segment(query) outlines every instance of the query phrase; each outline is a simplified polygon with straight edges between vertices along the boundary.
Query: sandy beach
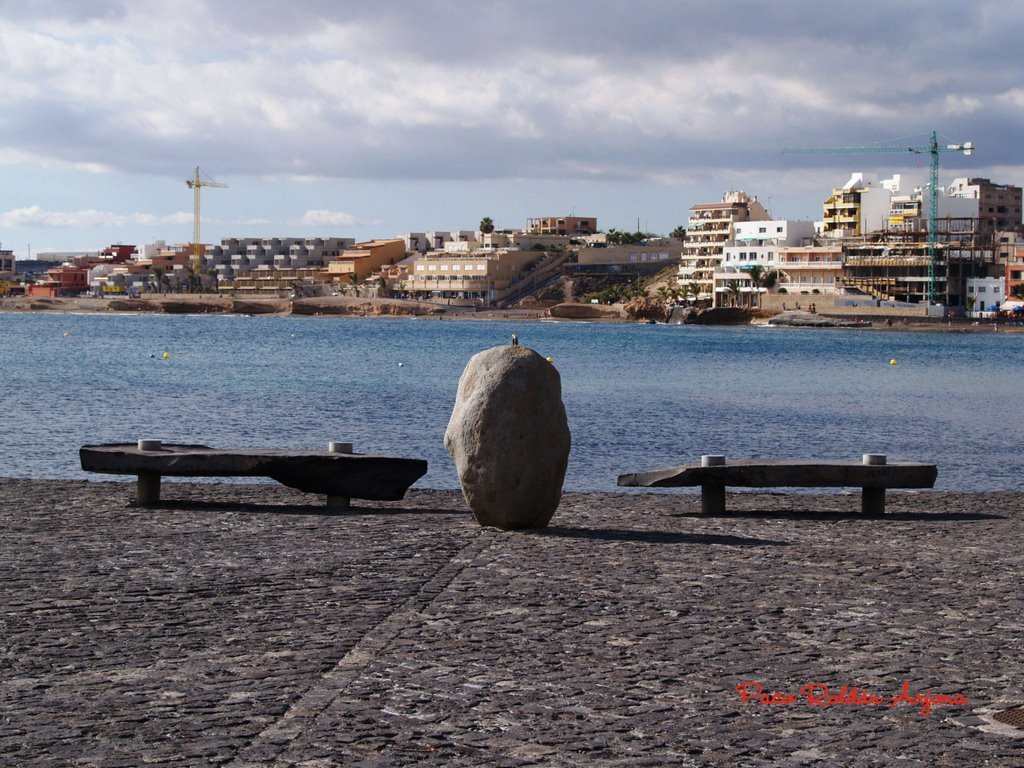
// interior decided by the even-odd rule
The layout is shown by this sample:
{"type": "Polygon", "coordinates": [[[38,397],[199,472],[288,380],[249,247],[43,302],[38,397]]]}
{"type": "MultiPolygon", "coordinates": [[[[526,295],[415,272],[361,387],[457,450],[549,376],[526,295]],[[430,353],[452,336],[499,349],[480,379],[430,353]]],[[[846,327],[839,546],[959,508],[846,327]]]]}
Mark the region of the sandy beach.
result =
{"type": "Polygon", "coordinates": [[[0,480],[0,617],[4,638],[0,684],[0,762],[8,765],[343,766],[906,765],[1019,765],[1024,731],[1000,723],[993,714],[1024,704],[1021,563],[1024,499],[1022,494],[892,493],[885,519],[861,519],[856,495],[732,494],[729,517],[701,518],[696,494],[568,494],[547,530],[513,533],[477,527],[458,492],[415,490],[401,503],[361,503],[347,514],[326,514],[320,499],[273,485],[167,483],[161,508],[133,507],[129,482],[0,480]]]}

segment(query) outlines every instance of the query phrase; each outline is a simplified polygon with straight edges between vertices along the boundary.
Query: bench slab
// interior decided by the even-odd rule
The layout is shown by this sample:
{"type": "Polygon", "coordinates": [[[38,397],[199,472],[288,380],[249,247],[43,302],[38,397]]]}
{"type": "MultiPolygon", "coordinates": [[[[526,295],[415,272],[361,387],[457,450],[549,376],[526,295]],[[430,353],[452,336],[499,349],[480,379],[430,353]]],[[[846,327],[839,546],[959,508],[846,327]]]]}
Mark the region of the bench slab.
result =
{"type": "Polygon", "coordinates": [[[839,487],[884,488],[932,488],[937,476],[937,465],[912,462],[895,462],[882,465],[866,465],[860,462],[780,459],[730,459],[727,465],[703,466],[698,462],[660,470],[620,475],[618,479],[618,486],[671,487],[689,487],[710,484],[743,487],[839,487]]]}
{"type": "Polygon", "coordinates": [[[722,514],[725,510],[725,487],[739,487],[860,487],[862,491],[862,511],[868,514],[881,514],[884,510],[886,488],[933,488],[937,475],[937,465],[914,462],[897,462],[882,464],[866,464],[862,462],[749,458],[731,459],[724,465],[705,466],[698,462],[660,470],[619,475],[618,486],[665,487],[702,487],[702,508],[704,512],[722,514]]]}
{"type": "Polygon", "coordinates": [[[155,500],[151,491],[145,492],[149,499],[139,498],[142,503],[150,503],[159,499],[159,477],[164,476],[195,477],[268,477],[284,485],[309,493],[325,494],[330,498],[381,500],[401,500],[410,486],[427,472],[427,460],[356,454],[335,453],[328,451],[294,451],[269,449],[223,450],[201,445],[162,444],[158,450],[140,450],[136,444],[84,445],[80,450],[82,470],[110,474],[133,474],[139,476],[140,497],[145,485],[152,485],[155,479],[157,491],[155,500]]]}

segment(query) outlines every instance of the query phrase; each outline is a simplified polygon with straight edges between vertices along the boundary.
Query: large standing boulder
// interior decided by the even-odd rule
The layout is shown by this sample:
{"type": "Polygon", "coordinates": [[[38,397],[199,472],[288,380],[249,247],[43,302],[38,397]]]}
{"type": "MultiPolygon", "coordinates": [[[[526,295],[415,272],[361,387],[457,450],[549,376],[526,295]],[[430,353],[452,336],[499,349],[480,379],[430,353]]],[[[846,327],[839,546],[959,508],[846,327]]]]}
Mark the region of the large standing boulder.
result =
{"type": "Polygon", "coordinates": [[[560,376],[552,363],[526,347],[513,345],[488,349],[472,357],[460,378],[455,404],[445,435],[445,447],[455,463],[464,496],[480,525],[511,529],[543,527],[549,523],[559,505],[571,442],[571,438],[561,394],[560,376]]]}

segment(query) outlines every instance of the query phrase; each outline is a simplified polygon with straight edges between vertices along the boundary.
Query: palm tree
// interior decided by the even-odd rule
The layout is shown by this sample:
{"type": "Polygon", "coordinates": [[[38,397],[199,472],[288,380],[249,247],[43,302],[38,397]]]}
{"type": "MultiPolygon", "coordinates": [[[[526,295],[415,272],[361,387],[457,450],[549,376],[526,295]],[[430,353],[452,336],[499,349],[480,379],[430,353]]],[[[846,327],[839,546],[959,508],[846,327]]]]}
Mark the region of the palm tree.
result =
{"type": "Polygon", "coordinates": [[[197,273],[191,264],[184,266],[184,273],[186,277],[188,289],[191,293],[193,291],[196,283],[199,279],[197,273]]]}
{"type": "Polygon", "coordinates": [[[686,228],[682,226],[678,226],[671,232],[670,236],[675,239],[684,240],[687,232],[686,228]]]}
{"type": "Polygon", "coordinates": [[[738,280],[729,280],[726,285],[727,290],[730,295],[730,305],[734,307],[736,306],[736,298],[740,290],[740,284],[738,280]]]}
{"type": "Polygon", "coordinates": [[[213,292],[219,292],[219,276],[216,269],[211,267],[206,273],[208,277],[210,277],[213,287],[213,292]]]}
{"type": "Polygon", "coordinates": [[[156,289],[158,293],[162,293],[162,285],[167,278],[164,269],[158,266],[152,266],[151,273],[155,283],[156,289]]]}
{"type": "Polygon", "coordinates": [[[700,284],[695,281],[691,281],[687,286],[689,293],[695,303],[700,295],[700,284]]]}
{"type": "Polygon", "coordinates": [[[491,217],[485,217],[481,219],[479,226],[479,231],[483,234],[490,234],[494,232],[495,227],[493,221],[491,217]]]}
{"type": "MultiPolygon", "coordinates": [[[[758,306],[760,303],[758,290],[762,285],[765,274],[764,268],[758,264],[754,264],[746,269],[751,281],[753,289],[753,297],[756,297],[758,306]]],[[[751,306],[755,305],[752,299],[751,306]]]]}

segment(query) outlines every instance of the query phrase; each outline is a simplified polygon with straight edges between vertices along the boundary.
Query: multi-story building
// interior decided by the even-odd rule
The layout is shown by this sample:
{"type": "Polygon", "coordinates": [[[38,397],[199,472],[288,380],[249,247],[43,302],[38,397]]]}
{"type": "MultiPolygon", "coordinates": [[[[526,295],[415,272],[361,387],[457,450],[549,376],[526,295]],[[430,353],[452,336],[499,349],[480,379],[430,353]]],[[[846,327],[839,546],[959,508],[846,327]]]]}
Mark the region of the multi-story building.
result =
{"type": "Polygon", "coordinates": [[[940,225],[932,265],[929,253],[927,233],[923,231],[878,233],[873,236],[843,243],[845,258],[842,282],[843,286],[865,292],[881,300],[927,304],[931,296],[932,274],[934,273],[934,299],[936,304],[948,307],[964,307],[967,298],[966,283],[967,279],[987,276],[995,267],[995,251],[990,239],[978,238],[977,232],[965,232],[958,228],[948,232],[940,225]]]}
{"type": "Polygon", "coordinates": [[[987,178],[956,178],[947,190],[948,196],[976,200],[978,204],[977,216],[980,222],[979,231],[989,233],[1000,231],[1018,232],[1022,230],[1022,190],[1021,186],[994,184],[987,178]]]}
{"type": "Polygon", "coordinates": [[[629,274],[644,275],[656,273],[674,262],[678,263],[682,250],[682,244],[677,240],[664,240],[659,243],[653,244],[618,245],[603,247],[583,247],[578,250],[576,263],[565,268],[572,273],[581,274],[629,274]]]}
{"type": "Polygon", "coordinates": [[[404,239],[378,240],[360,243],[345,249],[338,258],[327,264],[327,278],[334,281],[352,283],[365,281],[371,274],[385,266],[395,264],[404,259],[406,254],[405,242],[404,239]]]}
{"type": "Polygon", "coordinates": [[[842,187],[833,189],[831,196],[823,203],[823,216],[821,230],[822,236],[837,238],[860,236],[887,228],[890,212],[891,195],[900,191],[902,179],[898,176],[881,183],[874,174],[855,172],[842,187]]]}
{"type": "Polygon", "coordinates": [[[779,272],[778,289],[797,294],[808,293],[834,294],[839,292],[842,287],[842,277],[844,266],[844,253],[842,248],[837,245],[810,245],[779,248],[778,256],[778,268],[779,272]]]}
{"type": "Polygon", "coordinates": [[[476,232],[464,230],[448,231],[435,230],[435,231],[406,233],[400,237],[405,244],[406,251],[410,253],[424,253],[437,250],[445,250],[447,243],[452,242],[467,242],[471,240],[477,240],[480,236],[476,232]]]}
{"type": "Polygon", "coordinates": [[[16,273],[15,257],[13,251],[0,249],[0,280],[13,279],[16,273]]]}
{"type": "Polygon", "coordinates": [[[714,300],[714,272],[722,262],[725,247],[733,237],[734,223],[752,221],[767,221],[771,218],[766,209],[754,198],[741,191],[731,191],[718,203],[702,203],[692,206],[682,251],[677,279],[681,286],[691,290],[691,298],[702,301],[714,300]]]}
{"type": "Polygon", "coordinates": [[[808,221],[771,220],[734,222],[732,237],[723,248],[722,260],[713,273],[715,301],[716,306],[735,304],[741,306],[757,306],[756,295],[767,290],[751,275],[775,273],[777,278],[781,268],[779,256],[782,249],[801,245],[806,246],[814,243],[815,223],[808,221]]]}
{"type": "Polygon", "coordinates": [[[590,235],[597,231],[597,220],[593,217],[561,216],[549,216],[545,217],[535,217],[527,219],[526,231],[530,233],[569,236],[585,236],[590,235]]]}
{"type": "Polygon", "coordinates": [[[30,296],[45,297],[74,296],[87,292],[89,288],[89,266],[80,266],[65,265],[47,270],[46,277],[42,282],[31,284],[26,287],[26,294],[30,296]]]}
{"type": "Polygon", "coordinates": [[[1024,297],[1024,244],[1016,246],[1012,255],[1009,257],[1005,266],[1005,272],[1006,294],[1012,296],[1020,296],[1024,297]]]}
{"type": "Polygon", "coordinates": [[[297,296],[304,292],[314,293],[321,290],[324,271],[319,268],[276,268],[265,264],[238,276],[224,287],[225,291],[237,297],[280,297],[297,296]]]}
{"type": "Polygon", "coordinates": [[[561,253],[556,255],[534,250],[480,250],[466,253],[448,252],[432,252],[420,257],[411,266],[402,284],[394,287],[409,294],[439,299],[465,300],[486,304],[501,302],[524,288],[531,288],[541,276],[558,270],[566,255],[561,253]]]}

